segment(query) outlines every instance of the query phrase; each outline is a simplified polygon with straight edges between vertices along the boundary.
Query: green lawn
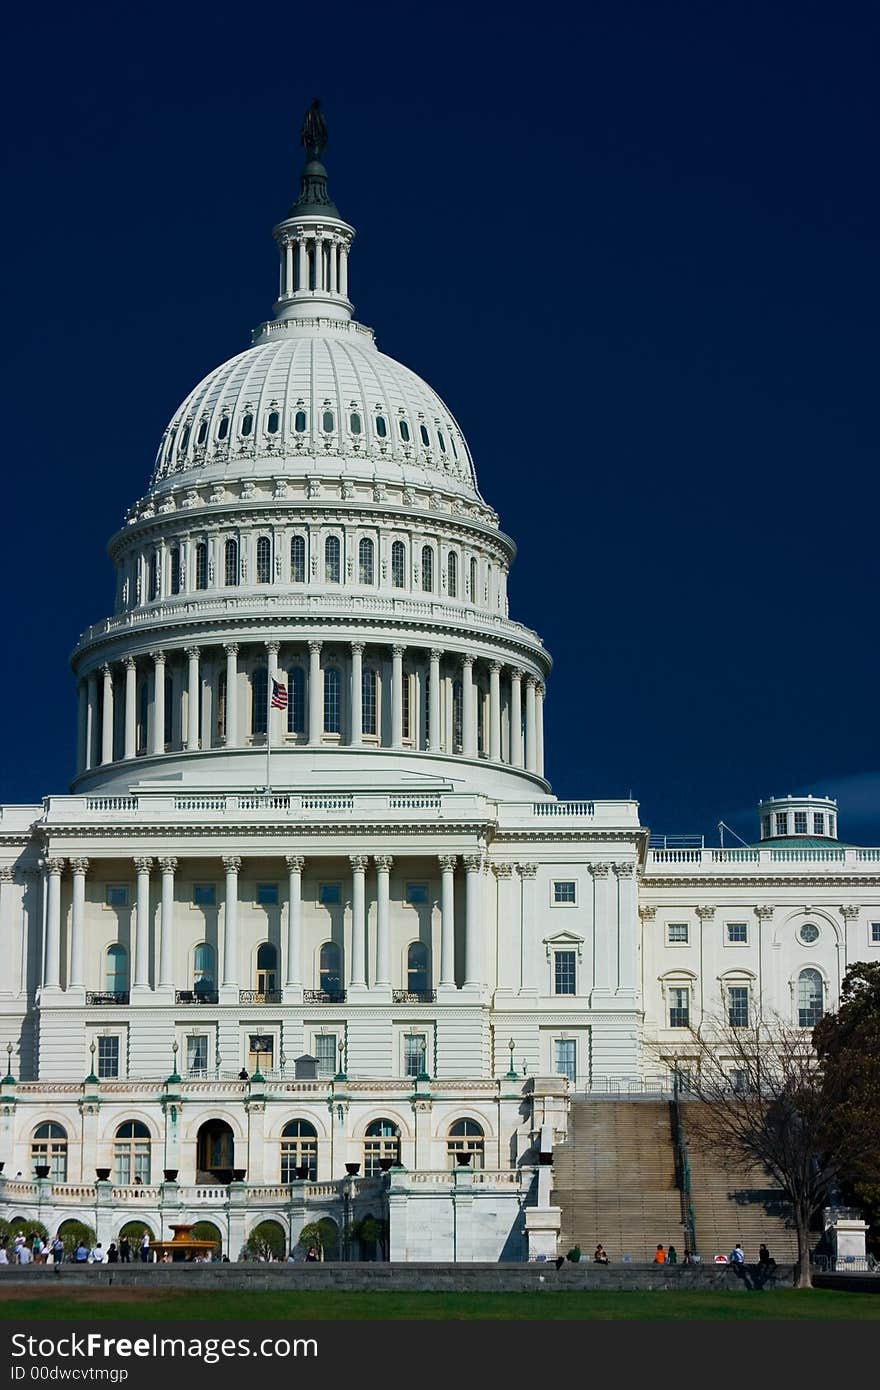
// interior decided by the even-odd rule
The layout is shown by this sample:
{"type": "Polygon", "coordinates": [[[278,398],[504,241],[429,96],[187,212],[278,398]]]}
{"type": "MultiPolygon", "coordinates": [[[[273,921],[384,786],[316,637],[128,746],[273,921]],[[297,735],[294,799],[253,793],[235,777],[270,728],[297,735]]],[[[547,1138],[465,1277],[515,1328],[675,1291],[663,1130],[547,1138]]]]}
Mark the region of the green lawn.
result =
{"type": "Polygon", "coordinates": [[[144,1318],[152,1322],[167,1320],[268,1319],[328,1320],[393,1319],[520,1320],[649,1319],[654,1320],[749,1319],[880,1319],[880,1296],[826,1290],[746,1292],[663,1292],[639,1293],[547,1291],[516,1293],[398,1293],[185,1291],[151,1294],[138,1290],[102,1290],[99,1297],[66,1289],[62,1299],[6,1288],[0,1303],[0,1319],[23,1321],[31,1319],[111,1320],[144,1318]]]}

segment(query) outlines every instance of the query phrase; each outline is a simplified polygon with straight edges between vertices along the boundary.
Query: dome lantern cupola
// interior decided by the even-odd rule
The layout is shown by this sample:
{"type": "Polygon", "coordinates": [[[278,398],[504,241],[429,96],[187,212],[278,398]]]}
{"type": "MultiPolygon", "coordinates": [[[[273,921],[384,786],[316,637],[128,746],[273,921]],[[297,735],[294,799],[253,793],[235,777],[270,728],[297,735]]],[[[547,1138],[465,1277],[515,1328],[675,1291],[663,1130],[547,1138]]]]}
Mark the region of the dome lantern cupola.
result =
{"type": "Polygon", "coordinates": [[[773,842],[810,839],[825,842],[837,840],[837,817],[838,805],[835,799],[810,795],[796,797],[790,794],[784,797],[773,797],[762,800],[758,808],[761,830],[761,842],[773,842]]]}

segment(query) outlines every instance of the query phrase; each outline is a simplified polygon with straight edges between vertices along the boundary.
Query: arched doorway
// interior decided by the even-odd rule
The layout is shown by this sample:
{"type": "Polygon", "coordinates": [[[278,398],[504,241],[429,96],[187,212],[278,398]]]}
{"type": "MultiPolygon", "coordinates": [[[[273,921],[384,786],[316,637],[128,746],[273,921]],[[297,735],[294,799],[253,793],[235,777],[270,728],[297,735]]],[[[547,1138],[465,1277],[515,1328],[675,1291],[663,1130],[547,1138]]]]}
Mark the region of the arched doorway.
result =
{"type": "Polygon", "coordinates": [[[234,1157],[234,1138],[232,1129],[226,1121],[214,1118],[200,1125],[197,1135],[197,1165],[196,1184],[227,1183],[233,1179],[234,1157]]]}

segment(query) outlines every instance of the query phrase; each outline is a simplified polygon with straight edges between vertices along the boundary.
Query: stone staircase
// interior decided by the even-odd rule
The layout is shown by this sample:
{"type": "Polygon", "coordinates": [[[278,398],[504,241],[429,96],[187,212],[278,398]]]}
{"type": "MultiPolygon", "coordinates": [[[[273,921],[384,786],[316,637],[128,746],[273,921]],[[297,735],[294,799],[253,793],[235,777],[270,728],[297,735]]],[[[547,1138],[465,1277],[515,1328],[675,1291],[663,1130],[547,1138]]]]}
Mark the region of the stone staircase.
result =
{"type": "Polygon", "coordinates": [[[652,1260],[658,1243],[676,1245],[680,1260],[685,1244],[679,1192],[675,1184],[675,1162],[668,1102],[635,1098],[620,1100],[597,1097],[578,1097],[571,1100],[567,1142],[554,1150],[554,1184],[551,1200],[563,1210],[558,1252],[562,1255],[579,1243],[585,1260],[591,1260],[596,1244],[602,1242],[614,1264],[629,1256],[634,1263],[652,1260]]]}

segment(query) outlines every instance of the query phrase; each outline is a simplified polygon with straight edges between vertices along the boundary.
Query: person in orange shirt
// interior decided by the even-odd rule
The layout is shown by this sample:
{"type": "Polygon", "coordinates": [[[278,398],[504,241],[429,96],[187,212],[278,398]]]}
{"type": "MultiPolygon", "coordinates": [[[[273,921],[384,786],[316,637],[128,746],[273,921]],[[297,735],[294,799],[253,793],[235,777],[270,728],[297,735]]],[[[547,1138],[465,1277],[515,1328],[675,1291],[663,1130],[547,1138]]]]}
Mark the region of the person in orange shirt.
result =
{"type": "Polygon", "coordinates": [[[658,1244],[653,1262],[659,1264],[666,1264],[666,1255],[662,1244],[658,1244]]]}

